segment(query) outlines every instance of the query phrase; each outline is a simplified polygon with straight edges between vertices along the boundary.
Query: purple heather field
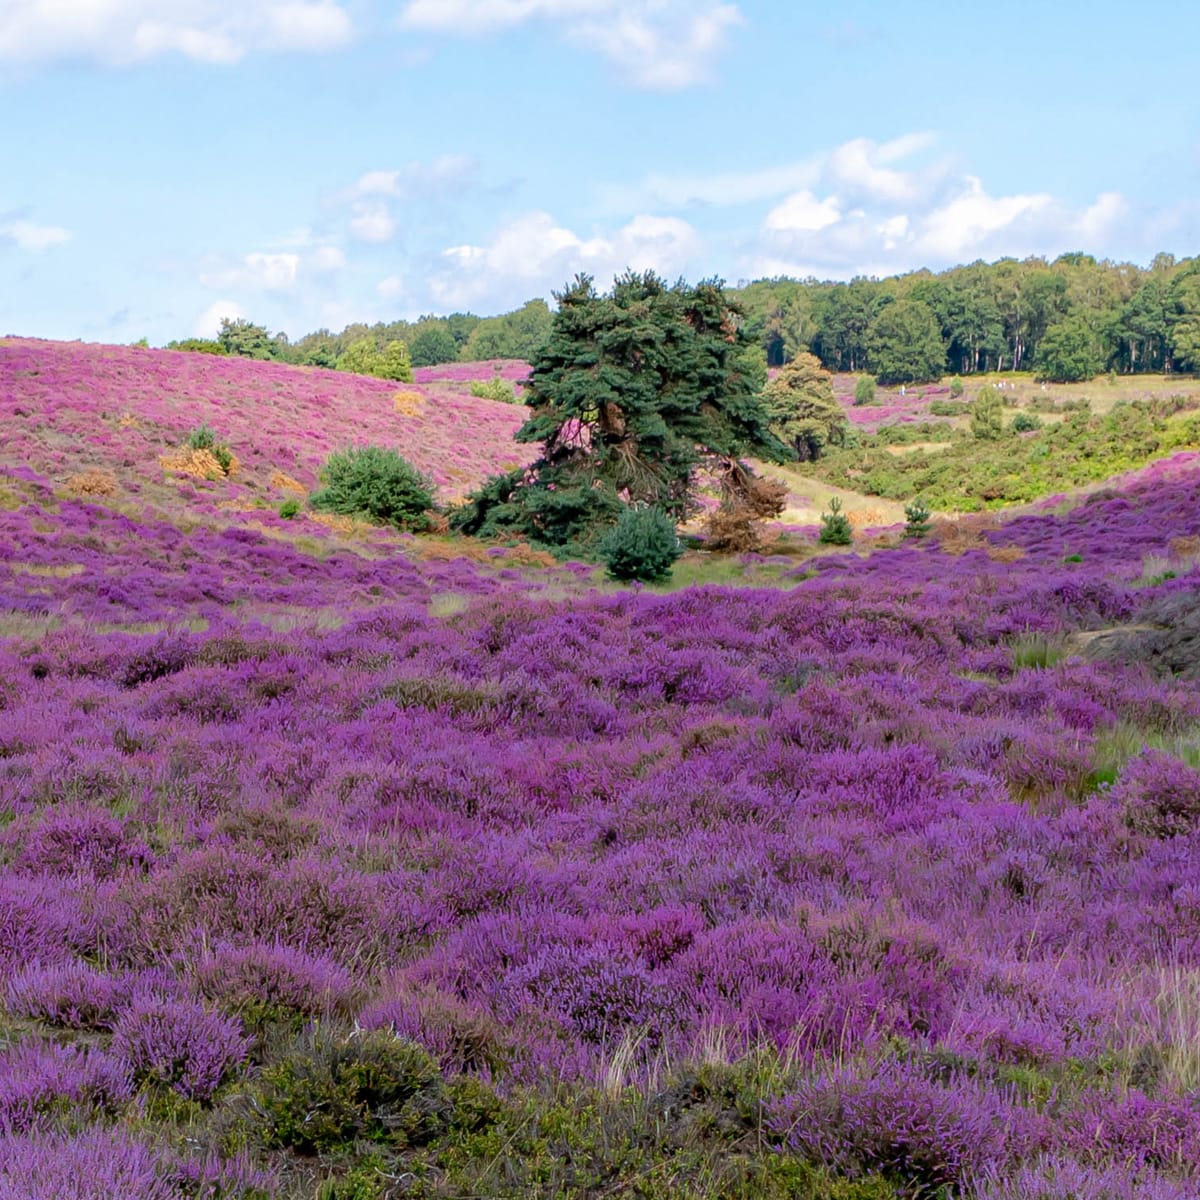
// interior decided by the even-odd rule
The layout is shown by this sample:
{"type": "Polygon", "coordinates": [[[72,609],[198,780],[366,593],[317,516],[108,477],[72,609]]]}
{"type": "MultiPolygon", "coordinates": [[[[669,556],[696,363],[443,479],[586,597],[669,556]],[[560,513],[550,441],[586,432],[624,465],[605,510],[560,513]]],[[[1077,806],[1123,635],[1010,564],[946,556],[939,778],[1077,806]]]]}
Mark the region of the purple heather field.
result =
{"type": "MultiPolygon", "coordinates": [[[[812,558],[785,568],[775,586],[613,590],[580,569],[515,569],[479,556],[423,561],[406,539],[303,542],[270,515],[251,523],[241,484],[170,483],[171,502],[139,503],[142,488],[164,486],[154,456],[199,420],[159,400],[169,371],[225,380],[226,400],[203,412],[242,459],[311,479],[337,431],[318,422],[321,403],[347,412],[370,399],[384,423],[394,386],[353,379],[346,397],[327,374],[96,347],[75,399],[61,380],[85,368],[85,348],[9,347],[0,416],[0,1200],[273,1196],[273,1164],[248,1152],[222,1157],[161,1133],[163,1095],[199,1114],[235,1100],[260,1070],[264,1009],[296,1022],[392,1031],[427,1048],[447,1078],[475,1075],[500,1089],[602,1083],[620,1061],[629,1081],[652,1079],[663,1063],[776,1051],[790,1064],[787,1086],[762,1101],[773,1150],[848,1175],[887,1167],[897,1144],[931,1146],[949,1195],[991,1200],[1200,1196],[1200,691],[1194,681],[1077,656],[1078,634],[1134,623],[1150,603],[1200,594],[1200,462],[1185,455],[1058,510],[1013,518],[954,555],[934,542],[812,558]],[[119,496],[76,496],[65,485],[70,472],[103,464],[118,476],[119,496]],[[125,448],[119,415],[157,413],[154,438],[125,448]],[[256,424],[248,398],[276,383],[280,407],[256,424]]],[[[449,438],[473,443],[470,472],[520,453],[509,441],[522,410],[455,395],[446,401],[458,431],[411,435],[433,471],[446,470],[449,438]],[[491,423],[489,449],[468,430],[476,408],[491,423]]]]}

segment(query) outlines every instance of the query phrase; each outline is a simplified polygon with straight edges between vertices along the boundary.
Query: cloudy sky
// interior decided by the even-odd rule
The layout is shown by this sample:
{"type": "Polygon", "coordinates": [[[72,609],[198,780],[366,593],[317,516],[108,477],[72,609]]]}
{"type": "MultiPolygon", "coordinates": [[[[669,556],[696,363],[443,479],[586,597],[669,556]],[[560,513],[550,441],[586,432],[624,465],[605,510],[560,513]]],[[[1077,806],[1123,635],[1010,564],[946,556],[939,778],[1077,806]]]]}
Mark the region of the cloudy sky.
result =
{"type": "Polygon", "coordinates": [[[605,282],[626,266],[735,281],[779,274],[836,278],[1071,250],[1144,263],[1157,251],[1200,253],[1200,97],[1193,85],[1200,6],[1191,0],[1057,4],[1025,0],[982,6],[924,0],[236,0],[0,0],[0,333],[152,343],[214,331],[221,315],[244,315],[294,337],[316,328],[458,310],[504,312],[586,270],[605,282]]]}

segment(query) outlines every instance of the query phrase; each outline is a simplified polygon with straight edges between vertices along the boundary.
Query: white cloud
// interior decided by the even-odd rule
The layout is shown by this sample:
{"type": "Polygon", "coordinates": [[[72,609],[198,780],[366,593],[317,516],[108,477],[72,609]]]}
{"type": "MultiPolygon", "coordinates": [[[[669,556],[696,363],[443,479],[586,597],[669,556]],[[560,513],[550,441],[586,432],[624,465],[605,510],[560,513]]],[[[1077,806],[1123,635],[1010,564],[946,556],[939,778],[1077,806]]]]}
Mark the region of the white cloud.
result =
{"type": "Polygon", "coordinates": [[[378,294],[386,298],[393,298],[403,295],[405,291],[405,285],[402,277],[394,274],[380,280],[376,287],[378,294]]]}
{"type": "Polygon", "coordinates": [[[402,168],[387,170],[377,169],[366,172],[349,188],[340,194],[340,199],[357,200],[366,197],[383,197],[395,199],[409,199],[426,196],[473,183],[478,169],[477,159],[463,155],[443,155],[428,163],[410,162],[402,168]]]}
{"type": "Polygon", "coordinates": [[[494,312],[518,304],[535,293],[547,296],[582,271],[594,275],[603,286],[624,269],[655,270],[669,278],[683,272],[698,256],[701,240],[691,225],[677,217],[638,215],[615,232],[586,238],[561,225],[545,212],[529,212],[501,226],[487,246],[459,245],[442,252],[443,269],[429,280],[433,300],[449,309],[478,304],[494,312]]]}
{"type": "Polygon", "coordinates": [[[890,202],[901,202],[912,199],[917,194],[919,179],[911,174],[892,169],[888,166],[926,147],[932,141],[927,135],[913,134],[880,145],[868,138],[853,139],[836,148],[829,157],[827,174],[831,184],[847,195],[890,202]]]}
{"type": "Polygon", "coordinates": [[[824,154],[817,171],[824,197],[805,187],[768,209],[756,238],[746,248],[740,274],[771,276],[781,274],[845,278],[860,274],[886,275],[924,267],[938,269],[982,258],[1056,254],[1082,245],[1104,254],[1129,211],[1123,196],[1109,191],[1081,210],[1045,192],[991,193],[978,176],[957,171],[945,157],[926,166],[904,166],[906,160],[933,144],[929,134],[910,134],[882,144],[862,138],[847,142],[824,154]]]}
{"type": "Polygon", "coordinates": [[[1080,244],[1085,246],[1098,244],[1111,234],[1119,221],[1129,213],[1129,205],[1121,194],[1114,192],[1106,192],[1097,197],[1096,201],[1080,216],[1079,229],[1080,244]]]}
{"type": "Polygon", "coordinates": [[[235,289],[282,292],[291,290],[296,285],[300,264],[300,255],[293,253],[270,253],[256,252],[245,255],[239,263],[233,266],[202,273],[200,279],[205,286],[223,290],[235,289]]]}
{"type": "Polygon", "coordinates": [[[387,242],[394,237],[396,230],[396,222],[385,204],[361,202],[353,206],[353,214],[349,222],[349,232],[355,240],[375,244],[387,242]]]}
{"type": "Polygon", "coordinates": [[[0,241],[9,241],[24,251],[39,253],[56,246],[66,243],[72,236],[68,230],[55,226],[40,225],[30,221],[17,219],[0,224],[0,241]]]}
{"type": "Polygon", "coordinates": [[[0,61],[43,62],[82,58],[123,66],[173,52],[202,63],[232,64],[251,52],[320,52],[339,48],[350,40],[353,28],[347,11],[335,0],[242,0],[234,6],[219,0],[0,0],[0,61]]]}
{"type": "Polygon", "coordinates": [[[729,31],[743,21],[738,5],[717,0],[409,0],[400,16],[401,27],[451,35],[481,35],[511,28],[534,20],[556,24],[571,42],[604,55],[640,86],[664,90],[688,87],[709,77],[712,62],[726,42],[729,31]]]}
{"type": "Polygon", "coordinates": [[[836,196],[831,196],[819,201],[810,191],[805,190],[793,194],[769,212],[765,223],[768,231],[788,233],[806,231],[818,231],[838,222],[841,218],[840,204],[836,196]]]}
{"type": "Polygon", "coordinates": [[[193,336],[204,338],[214,338],[219,331],[222,319],[235,320],[245,317],[246,313],[236,302],[226,299],[216,301],[198,315],[193,325],[193,336]]]}
{"type": "Polygon", "coordinates": [[[1053,205],[1053,197],[1045,193],[993,197],[986,192],[980,179],[968,175],[963,191],[945,204],[928,213],[923,219],[921,232],[916,242],[917,248],[933,261],[969,261],[975,249],[988,243],[992,236],[1001,231],[1009,230],[1026,219],[1053,205]]]}
{"type": "Polygon", "coordinates": [[[305,261],[305,265],[311,273],[324,275],[333,274],[342,269],[346,264],[346,255],[340,248],[333,246],[322,246],[314,251],[305,261]]]}

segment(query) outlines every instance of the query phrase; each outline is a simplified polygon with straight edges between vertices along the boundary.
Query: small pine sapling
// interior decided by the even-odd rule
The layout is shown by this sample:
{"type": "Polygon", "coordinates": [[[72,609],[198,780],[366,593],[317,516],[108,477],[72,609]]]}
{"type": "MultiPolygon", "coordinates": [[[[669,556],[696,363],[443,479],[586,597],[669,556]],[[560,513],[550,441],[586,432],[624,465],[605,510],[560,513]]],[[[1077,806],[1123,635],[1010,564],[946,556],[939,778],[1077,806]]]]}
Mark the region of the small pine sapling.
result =
{"type": "Polygon", "coordinates": [[[875,400],[876,394],[876,379],[870,375],[861,375],[856,382],[854,392],[854,406],[860,406],[872,404],[875,400]]]}
{"type": "Polygon", "coordinates": [[[818,538],[820,544],[835,545],[851,545],[853,540],[853,530],[848,517],[843,513],[841,499],[835,496],[829,501],[829,511],[820,515],[821,527],[818,538]]]}
{"type": "Polygon", "coordinates": [[[932,513],[925,501],[918,496],[904,508],[906,521],[905,538],[924,538],[930,531],[930,521],[932,513]]]}

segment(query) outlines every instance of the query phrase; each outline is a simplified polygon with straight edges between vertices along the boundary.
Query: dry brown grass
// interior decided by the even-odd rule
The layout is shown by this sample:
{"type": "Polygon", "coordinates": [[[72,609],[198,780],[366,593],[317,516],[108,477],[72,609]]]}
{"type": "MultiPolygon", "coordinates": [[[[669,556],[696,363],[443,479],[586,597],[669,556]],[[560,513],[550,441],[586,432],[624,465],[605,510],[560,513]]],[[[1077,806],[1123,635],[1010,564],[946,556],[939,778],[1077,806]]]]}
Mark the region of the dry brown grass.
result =
{"type": "Polygon", "coordinates": [[[1181,560],[1191,560],[1200,557],[1200,536],[1180,536],[1171,539],[1168,544],[1169,552],[1173,558],[1181,560]]]}
{"type": "Polygon", "coordinates": [[[112,472],[98,469],[92,469],[72,475],[67,481],[65,486],[68,494],[74,496],[111,496],[116,494],[119,489],[117,478],[112,472]]]}
{"type": "Polygon", "coordinates": [[[423,395],[418,391],[402,390],[396,392],[393,396],[393,408],[396,413],[405,416],[414,417],[420,415],[426,407],[426,401],[423,395]]]}
{"type": "Polygon", "coordinates": [[[363,536],[369,533],[377,527],[359,518],[326,512],[315,512],[309,515],[311,520],[339,534],[354,536],[363,536]]]}
{"type": "Polygon", "coordinates": [[[159,461],[164,470],[174,473],[205,480],[218,481],[235,474],[239,466],[237,458],[231,456],[228,474],[213,454],[207,450],[189,450],[185,449],[160,457],[159,461]]]}
{"type": "Polygon", "coordinates": [[[944,552],[954,555],[959,555],[971,549],[988,548],[983,534],[1000,529],[999,519],[992,513],[966,515],[957,520],[941,518],[931,522],[931,534],[944,552]]]}
{"type": "Polygon", "coordinates": [[[271,487],[284,492],[295,494],[299,496],[306,496],[308,490],[304,485],[294,478],[279,470],[274,470],[268,480],[271,487]]]}
{"type": "Polygon", "coordinates": [[[1023,548],[1016,546],[987,546],[985,552],[990,560],[1001,563],[1009,563],[1017,561],[1025,557],[1026,553],[1023,548]]]}
{"type": "Polygon", "coordinates": [[[850,510],[846,514],[852,528],[856,530],[880,526],[889,523],[886,510],[879,508],[866,508],[864,509],[850,510]]]}

